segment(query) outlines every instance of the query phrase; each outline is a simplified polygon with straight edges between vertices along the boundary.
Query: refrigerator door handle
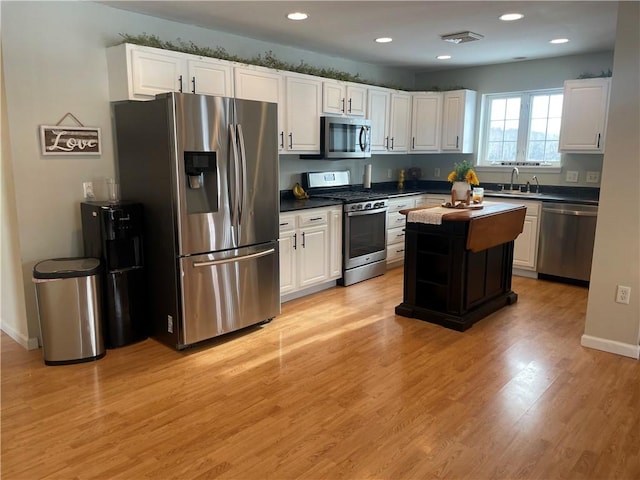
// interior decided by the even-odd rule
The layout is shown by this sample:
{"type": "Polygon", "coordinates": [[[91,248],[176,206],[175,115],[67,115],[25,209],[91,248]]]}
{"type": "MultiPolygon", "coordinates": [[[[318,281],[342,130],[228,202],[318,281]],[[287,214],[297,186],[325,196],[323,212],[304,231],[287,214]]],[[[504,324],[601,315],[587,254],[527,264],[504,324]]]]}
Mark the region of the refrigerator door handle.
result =
{"type": "Polygon", "coordinates": [[[229,169],[233,174],[232,183],[233,191],[232,193],[230,188],[231,212],[231,219],[232,227],[238,226],[239,222],[238,216],[239,208],[239,175],[237,143],[237,139],[234,125],[229,125],[230,142],[233,167],[229,169]]]}
{"type": "Polygon", "coordinates": [[[192,267],[203,267],[219,265],[238,262],[258,258],[269,255],[275,253],[275,248],[270,248],[270,249],[255,253],[238,257],[227,258],[223,259],[203,262],[194,262],[192,267]]]}
{"type": "Polygon", "coordinates": [[[246,154],[244,138],[243,132],[241,124],[237,124],[237,129],[238,143],[240,155],[240,171],[241,177],[239,182],[241,190],[240,191],[238,203],[239,205],[239,222],[242,223],[243,211],[243,205],[245,197],[246,183],[246,154]]]}

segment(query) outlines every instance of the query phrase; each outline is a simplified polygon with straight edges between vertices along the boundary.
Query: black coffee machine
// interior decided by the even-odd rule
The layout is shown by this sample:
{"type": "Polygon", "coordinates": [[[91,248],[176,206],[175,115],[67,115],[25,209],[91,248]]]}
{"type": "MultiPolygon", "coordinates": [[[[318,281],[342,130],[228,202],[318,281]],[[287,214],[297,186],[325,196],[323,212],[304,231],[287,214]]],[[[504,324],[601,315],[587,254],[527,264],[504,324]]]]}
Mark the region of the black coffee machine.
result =
{"type": "Polygon", "coordinates": [[[103,320],[107,347],[114,348],[130,344],[147,338],[148,334],[146,311],[146,283],[143,265],[143,239],[142,235],[143,225],[143,209],[142,204],[122,201],[118,203],[93,201],[81,203],[84,251],[85,256],[99,258],[103,266],[103,320]]]}

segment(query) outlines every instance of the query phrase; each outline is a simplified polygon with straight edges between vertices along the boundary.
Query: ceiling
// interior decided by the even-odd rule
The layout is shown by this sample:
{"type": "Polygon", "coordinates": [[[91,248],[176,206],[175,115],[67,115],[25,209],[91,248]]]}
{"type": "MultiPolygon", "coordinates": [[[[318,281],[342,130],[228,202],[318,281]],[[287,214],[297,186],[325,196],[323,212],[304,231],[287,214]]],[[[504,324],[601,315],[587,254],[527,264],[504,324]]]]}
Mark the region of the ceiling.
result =
{"type": "MultiPolygon", "coordinates": [[[[231,1],[104,1],[100,3],[116,8],[328,55],[381,66],[402,68],[417,72],[423,72],[613,50],[617,15],[617,1],[539,1],[533,2],[499,1],[252,1],[231,1]],[[456,44],[445,42],[439,36],[468,30],[483,36],[482,40],[456,44]],[[498,15],[512,12],[524,13],[524,19],[511,22],[499,21],[498,15]],[[308,20],[294,22],[287,19],[286,14],[293,11],[303,11],[309,14],[308,20]],[[374,39],[381,36],[392,37],[393,43],[375,44],[374,39]],[[548,42],[557,37],[569,38],[569,43],[555,45],[548,42]],[[451,54],[451,60],[436,60],[436,55],[451,54]]],[[[146,32],[155,34],[168,42],[176,39],[162,37],[161,32],[146,32]]],[[[144,32],[126,32],[135,36],[144,32]]],[[[232,52],[226,45],[219,45],[232,52]]]]}

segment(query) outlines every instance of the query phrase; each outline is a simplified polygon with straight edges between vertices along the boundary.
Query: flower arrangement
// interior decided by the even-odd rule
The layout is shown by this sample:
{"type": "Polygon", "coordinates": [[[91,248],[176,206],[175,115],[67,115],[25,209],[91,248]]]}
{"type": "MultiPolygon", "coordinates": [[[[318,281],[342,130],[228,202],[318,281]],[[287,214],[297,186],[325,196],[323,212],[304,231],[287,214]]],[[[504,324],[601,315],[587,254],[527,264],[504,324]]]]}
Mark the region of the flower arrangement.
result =
{"type": "Polygon", "coordinates": [[[454,163],[454,169],[447,177],[449,182],[466,182],[472,185],[479,185],[479,180],[470,163],[469,164],[466,160],[461,163],[454,163]]]}

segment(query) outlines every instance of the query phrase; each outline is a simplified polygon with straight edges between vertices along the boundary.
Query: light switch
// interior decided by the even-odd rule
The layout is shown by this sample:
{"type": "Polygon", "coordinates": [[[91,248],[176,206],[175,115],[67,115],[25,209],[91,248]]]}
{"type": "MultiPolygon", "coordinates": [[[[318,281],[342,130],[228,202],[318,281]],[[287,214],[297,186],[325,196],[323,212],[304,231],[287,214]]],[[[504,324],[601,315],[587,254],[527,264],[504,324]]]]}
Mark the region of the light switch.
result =
{"type": "Polygon", "coordinates": [[[596,171],[587,171],[586,176],[586,182],[589,183],[599,183],[600,179],[600,172],[596,171]]]}
{"type": "Polygon", "coordinates": [[[566,174],[566,181],[569,182],[575,183],[578,182],[579,171],[567,171],[566,174]]]}

